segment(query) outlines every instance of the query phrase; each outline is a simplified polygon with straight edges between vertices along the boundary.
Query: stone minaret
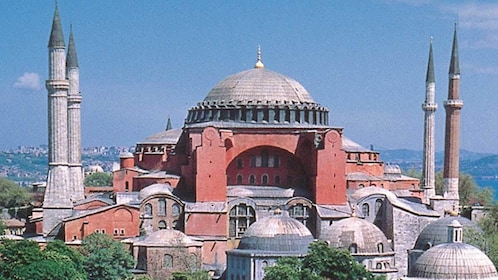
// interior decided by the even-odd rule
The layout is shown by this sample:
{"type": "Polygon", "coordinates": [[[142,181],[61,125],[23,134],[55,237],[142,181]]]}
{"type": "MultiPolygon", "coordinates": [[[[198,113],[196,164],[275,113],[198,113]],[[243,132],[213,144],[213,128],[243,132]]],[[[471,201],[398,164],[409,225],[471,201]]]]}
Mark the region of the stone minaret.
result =
{"type": "Polygon", "coordinates": [[[446,114],[444,168],[443,179],[444,177],[443,193],[443,197],[449,200],[453,200],[454,205],[458,205],[459,197],[459,150],[460,128],[460,113],[463,106],[463,101],[459,99],[459,86],[460,74],[458,50],[456,23],[455,25],[452,52],[449,70],[449,80],[448,99],[444,103],[446,114]]]}
{"type": "Polygon", "coordinates": [[[67,108],[67,100],[69,83],[66,79],[66,67],[65,46],[59,14],[57,6],[56,5],[48,47],[49,63],[48,79],[46,82],[46,86],[48,93],[48,117],[49,169],[47,179],[47,183],[43,206],[43,235],[48,235],[52,229],[66,217],[71,216],[73,204],[71,198],[71,190],[68,183],[69,179],[68,162],[68,144],[67,121],[68,117],[67,108]]]}
{"type": "Polygon", "coordinates": [[[435,102],[435,82],[434,65],[433,56],[432,39],[431,37],[430,45],[426,79],[426,90],[425,101],[422,105],[422,108],[425,113],[424,122],[424,136],[423,157],[422,182],[422,187],[424,191],[424,201],[428,204],[430,198],[435,196],[435,112],[437,109],[437,105],[435,102]]]}
{"type": "Polygon", "coordinates": [[[81,112],[80,107],[82,99],[79,89],[79,67],[73,35],[72,29],[71,27],[66,62],[66,77],[69,82],[68,101],[68,152],[69,174],[69,184],[72,191],[71,193],[73,201],[76,200],[80,200],[84,198],[83,171],[81,160],[81,112]]]}

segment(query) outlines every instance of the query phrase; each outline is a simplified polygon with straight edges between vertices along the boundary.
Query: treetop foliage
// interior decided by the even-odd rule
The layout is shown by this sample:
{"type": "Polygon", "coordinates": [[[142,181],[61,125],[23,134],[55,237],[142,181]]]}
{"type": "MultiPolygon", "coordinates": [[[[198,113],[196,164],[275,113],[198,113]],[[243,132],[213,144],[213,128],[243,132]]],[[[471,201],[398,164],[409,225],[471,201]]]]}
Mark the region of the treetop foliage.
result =
{"type": "Polygon", "coordinates": [[[315,241],[309,245],[308,253],[302,260],[295,257],[282,258],[276,261],[276,265],[265,268],[265,280],[319,280],[323,279],[344,280],[371,279],[377,279],[363,266],[356,261],[347,250],[338,249],[329,247],[327,243],[323,241],[315,241]]]}
{"type": "Polygon", "coordinates": [[[84,181],[84,185],[87,186],[112,186],[113,179],[111,174],[110,174],[103,172],[96,172],[85,177],[84,181]]]}
{"type": "Polygon", "coordinates": [[[17,207],[23,206],[29,203],[31,199],[27,191],[22,187],[18,185],[14,182],[5,178],[0,177],[0,207],[4,208],[8,208],[17,207]]]}

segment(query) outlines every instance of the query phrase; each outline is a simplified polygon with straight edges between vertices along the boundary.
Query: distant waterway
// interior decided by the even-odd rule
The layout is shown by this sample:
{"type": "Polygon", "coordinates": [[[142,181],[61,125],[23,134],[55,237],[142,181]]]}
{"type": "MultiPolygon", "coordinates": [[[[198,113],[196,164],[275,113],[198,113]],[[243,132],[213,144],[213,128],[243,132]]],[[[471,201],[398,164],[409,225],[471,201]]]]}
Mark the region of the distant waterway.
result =
{"type": "Polygon", "coordinates": [[[494,201],[497,202],[498,200],[498,178],[494,177],[495,178],[476,179],[475,180],[478,186],[483,187],[490,187],[494,192],[494,201]]]}

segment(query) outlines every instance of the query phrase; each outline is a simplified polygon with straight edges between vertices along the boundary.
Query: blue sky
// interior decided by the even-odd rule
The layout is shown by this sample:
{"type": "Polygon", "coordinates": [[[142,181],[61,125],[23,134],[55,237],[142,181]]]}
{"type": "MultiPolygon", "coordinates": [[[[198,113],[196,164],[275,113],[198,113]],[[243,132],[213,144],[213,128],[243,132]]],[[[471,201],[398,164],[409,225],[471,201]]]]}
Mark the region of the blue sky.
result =
{"type": "MultiPolygon", "coordinates": [[[[59,0],[59,8],[66,41],[72,23],[80,66],[80,87],[83,95],[82,112],[83,146],[114,145],[131,145],[165,128],[167,118],[171,117],[174,127],[181,127],[188,109],[203,99],[215,84],[231,74],[251,68],[256,61],[257,46],[261,45],[264,67],[297,79],[310,93],[314,100],[330,109],[330,125],[344,128],[345,135],[362,145],[393,149],[397,148],[422,149],[423,129],[423,112],[421,108],[425,93],[425,78],[430,37],[434,36],[434,50],[436,69],[436,97],[439,107],[436,113],[436,150],[443,150],[444,114],[443,101],[447,98],[448,72],[454,22],[458,20],[461,73],[461,97],[465,104],[462,112],[461,147],[472,151],[497,153],[498,115],[495,108],[498,101],[498,4],[482,1],[230,1],[99,1],[95,0],[77,1],[59,0]]],[[[0,1],[0,148],[47,144],[47,93],[43,83],[47,77],[47,47],[55,1],[7,1],[0,1]]]]}

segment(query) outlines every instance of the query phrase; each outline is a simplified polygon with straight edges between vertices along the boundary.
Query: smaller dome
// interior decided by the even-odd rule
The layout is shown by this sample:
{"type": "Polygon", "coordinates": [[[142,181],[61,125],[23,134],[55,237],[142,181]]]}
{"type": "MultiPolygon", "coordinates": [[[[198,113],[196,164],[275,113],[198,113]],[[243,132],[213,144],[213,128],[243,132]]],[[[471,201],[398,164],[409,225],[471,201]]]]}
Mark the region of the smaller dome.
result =
{"type": "Polygon", "coordinates": [[[124,152],[120,154],[119,157],[120,158],[134,158],[134,155],[130,152],[124,152]]]}
{"type": "MultiPolygon", "coordinates": [[[[448,216],[439,219],[431,223],[425,227],[419,235],[417,239],[415,244],[414,249],[425,250],[437,245],[445,243],[448,241],[448,225],[454,221],[458,221],[463,227],[464,236],[465,235],[472,232],[479,234],[482,234],[482,229],[474,222],[464,217],[458,216],[448,216]]],[[[473,242],[469,240],[468,241],[464,240],[465,241],[478,247],[479,247],[479,244],[473,244],[473,242]]]]}
{"type": "Polygon", "coordinates": [[[357,217],[351,217],[349,218],[343,219],[334,223],[329,227],[322,230],[320,239],[328,241],[331,247],[350,249],[352,245],[357,253],[352,253],[358,255],[364,254],[367,255],[376,255],[384,253],[391,253],[392,251],[390,244],[382,231],[372,223],[357,217]]]}
{"type": "Polygon", "coordinates": [[[393,164],[386,164],[384,167],[384,173],[387,174],[401,174],[401,167],[400,169],[399,165],[393,164]]]}
{"type": "Polygon", "coordinates": [[[98,165],[92,165],[88,167],[88,170],[90,174],[97,173],[103,173],[104,171],[102,167],[98,165]]]}
{"type": "Polygon", "coordinates": [[[305,225],[295,219],[288,216],[287,212],[283,211],[279,214],[276,210],[274,215],[260,219],[249,227],[244,234],[237,249],[248,250],[253,250],[279,252],[293,252],[301,254],[307,254],[308,246],[314,239],[311,233],[306,227],[305,225]]]}
{"type": "Polygon", "coordinates": [[[160,194],[172,195],[172,186],[167,184],[161,184],[157,183],[159,184],[153,184],[143,189],[139,192],[139,199],[144,199],[150,196],[160,194]]]}
{"type": "Polygon", "coordinates": [[[495,266],[485,254],[474,246],[463,243],[444,243],[436,246],[430,249],[420,256],[416,262],[412,272],[412,277],[431,279],[498,279],[498,275],[495,266]]]}
{"type": "Polygon", "coordinates": [[[157,246],[200,246],[201,242],[193,240],[192,238],[186,235],[182,232],[177,230],[171,229],[164,229],[153,232],[142,240],[136,243],[136,245],[157,246]]]}

